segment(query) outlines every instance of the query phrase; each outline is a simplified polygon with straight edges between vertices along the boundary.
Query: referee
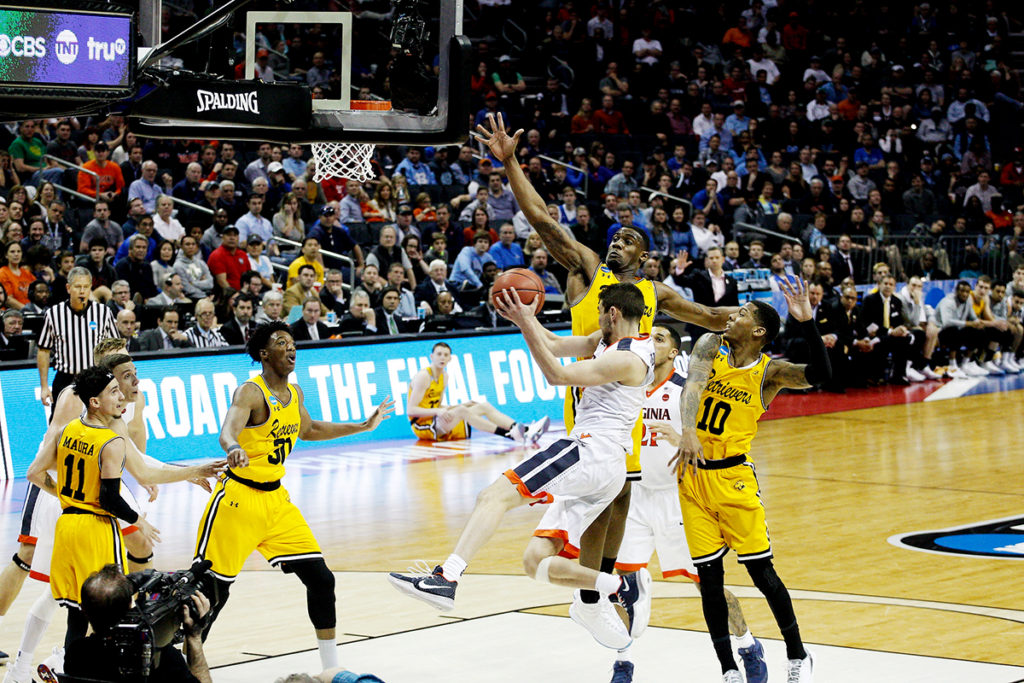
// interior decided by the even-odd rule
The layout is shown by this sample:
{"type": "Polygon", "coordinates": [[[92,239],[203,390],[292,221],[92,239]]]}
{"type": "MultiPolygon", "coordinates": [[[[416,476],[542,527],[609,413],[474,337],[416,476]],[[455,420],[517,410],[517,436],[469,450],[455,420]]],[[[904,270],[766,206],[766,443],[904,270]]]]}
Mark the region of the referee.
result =
{"type": "Polygon", "coordinates": [[[75,375],[93,364],[93,347],[103,339],[118,336],[114,315],[107,306],[90,300],[92,292],[92,275],[85,267],[73,267],[67,277],[67,289],[69,298],[47,310],[38,342],[37,363],[41,386],[41,400],[44,406],[51,406],[55,397],[59,396],[61,390],[72,383],[75,375]],[[48,373],[52,355],[56,372],[51,389],[48,385],[48,373]]]}

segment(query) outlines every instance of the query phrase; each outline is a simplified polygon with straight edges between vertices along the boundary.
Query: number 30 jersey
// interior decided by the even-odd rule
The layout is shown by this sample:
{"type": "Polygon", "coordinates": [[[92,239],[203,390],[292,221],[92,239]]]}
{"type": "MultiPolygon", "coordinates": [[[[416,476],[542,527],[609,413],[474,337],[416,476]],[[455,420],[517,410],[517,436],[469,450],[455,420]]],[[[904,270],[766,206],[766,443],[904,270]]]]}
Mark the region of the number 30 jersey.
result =
{"type": "Polygon", "coordinates": [[[770,358],[763,354],[752,364],[739,368],[731,366],[729,360],[730,349],[727,342],[723,341],[713,361],[710,375],[698,408],[696,428],[705,459],[717,459],[749,453],[750,445],[757,431],[757,422],[766,409],[762,395],[764,379],[770,358]]]}
{"type": "Polygon", "coordinates": [[[238,443],[247,453],[249,460],[249,466],[239,469],[238,474],[247,479],[262,483],[278,481],[285,475],[285,461],[298,438],[301,422],[299,407],[298,390],[294,385],[289,385],[291,398],[287,404],[283,404],[279,398],[272,393],[260,374],[247,381],[260,389],[269,411],[268,419],[263,424],[246,426],[239,437],[238,443]]]}

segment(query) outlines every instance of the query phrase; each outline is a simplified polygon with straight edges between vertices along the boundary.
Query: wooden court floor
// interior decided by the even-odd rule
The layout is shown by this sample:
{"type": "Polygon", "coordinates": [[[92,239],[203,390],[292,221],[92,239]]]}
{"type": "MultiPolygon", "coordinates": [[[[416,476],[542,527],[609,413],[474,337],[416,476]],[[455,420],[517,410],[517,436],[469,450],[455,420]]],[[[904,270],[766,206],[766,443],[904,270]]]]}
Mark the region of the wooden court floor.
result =
{"type": "MultiPolygon", "coordinates": [[[[886,542],[894,534],[949,527],[1024,514],[1022,391],[762,422],[753,453],[767,511],[778,571],[792,593],[805,641],[825,646],[1024,666],[1024,598],[1021,562],[916,552],[886,542]]],[[[511,612],[565,616],[571,593],[523,579],[520,556],[542,511],[526,507],[511,512],[487,548],[470,564],[455,611],[444,616],[395,592],[383,579],[386,571],[403,570],[419,558],[436,565],[446,557],[473,505],[476,493],[520,459],[524,452],[490,436],[436,447],[397,442],[345,448],[344,442],[292,455],[285,484],[314,530],[338,581],[339,642],[350,642],[511,612]]],[[[269,567],[255,554],[232,590],[232,599],[206,645],[211,666],[225,666],[313,648],[301,584],[269,567]]],[[[207,495],[194,486],[166,486],[148,514],[164,534],[156,565],[169,570],[190,564],[196,528],[207,495]]],[[[704,626],[696,591],[683,581],[657,582],[652,626],[702,633],[704,626]]],[[[743,570],[731,557],[726,563],[726,582],[736,590],[753,633],[763,638],[780,638],[770,613],[743,570]]],[[[41,585],[31,580],[0,625],[0,649],[15,653],[24,616],[41,585]]],[[[22,488],[10,485],[0,526],[13,553],[22,488]]],[[[54,623],[39,657],[61,638],[62,624],[54,623]]],[[[693,656],[713,659],[709,642],[693,656]]],[[[579,629],[566,619],[564,629],[579,629]]]]}

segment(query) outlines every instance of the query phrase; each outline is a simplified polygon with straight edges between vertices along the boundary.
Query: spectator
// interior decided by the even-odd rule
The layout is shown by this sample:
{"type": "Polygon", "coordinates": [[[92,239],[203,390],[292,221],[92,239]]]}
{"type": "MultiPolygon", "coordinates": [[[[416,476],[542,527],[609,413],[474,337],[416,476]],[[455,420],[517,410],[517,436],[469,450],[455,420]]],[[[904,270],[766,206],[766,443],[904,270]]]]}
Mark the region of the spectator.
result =
{"type": "Polygon", "coordinates": [[[302,145],[291,143],[288,149],[288,156],[281,162],[289,180],[293,182],[305,175],[308,164],[303,158],[303,150],[302,145]]]}
{"type": "Polygon", "coordinates": [[[481,279],[484,264],[495,262],[488,252],[491,244],[491,239],[487,232],[479,231],[474,238],[472,246],[467,246],[463,248],[456,259],[451,275],[451,279],[459,289],[479,289],[483,287],[483,283],[481,279]]]}
{"type": "Polygon", "coordinates": [[[992,198],[1000,193],[995,186],[990,184],[991,175],[987,170],[981,169],[977,176],[977,182],[968,188],[963,201],[964,206],[967,206],[972,197],[976,197],[980,201],[982,210],[987,212],[991,210],[992,206],[992,198]]]}
{"type": "Polygon", "coordinates": [[[361,203],[366,199],[365,194],[360,183],[355,180],[349,180],[346,185],[346,195],[339,204],[339,214],[338,219],[341,224],[363,223],[364,219],[361,207],[361,203]]]}
{"type": "Polygon", "coordinates": [[[246,244],[251,236],[258,236],[267,247],[269,256],[277,257],[279,253],[273,240],[274,232],[273,224],[262,215],[264,204],[264,197],[257,194],[252,194],[247,201],[248,212],[237,220],[235,225],[239,233],[239,240],[240,244],[246,244]]]}
{"type": "Polygon", "coordinates": [[[127,281],[136,301],[140,302],[156,295],[157,289],[154,283],[153,270],[150,264],[146,260],[146,256],[149,245],[148,239],[143,235],[138,233],[125,241],[129,244],[128,255],[115,263],[115,272],[118,279],[127,281]]]}
{"type": "Polygon", "coordinates": [[[124,234],[121,226],[110,218],[110,203],[99,199],[93,206],[93,220],[86,225],[80,242],[80,251],[84,252],[89,249],[89,245],[93,239],[99,237],[104,239],[107,245],[107,255],[114,256],[124,239],[124,234]]]}
{"type": "Polygon", "coordinates": [[[335,319],[340,319],[347,310],[347,303],[344,288],[344,277],[342,271],[338,269],[330,269],[325,274],[324,285],[320,292],[321,301],[327,310],[328,322],[334,323],[330,318],[333,312],[335,319]]]}
{"type": "Polygon", "coordinates": [[[49,306],[50,292],[50,288],[47,282],[43,280],[35,280],[29,287],[28,297],[30,302],[20,311],[25,315],[35,315],[40,316],[44,315],[49,306]]]}
{"type": "Polygon", "coordinates": [[[12,309],[19,310],[29,303],[28,294],[29,286],[36,279],[30,269],[22,265],[23,247],[19,242],[13,241],[6,244],[5,251],[6,264],[0,268],[0,283],[6,292],[6,307],[12,309]]]}
{"type": "Polygon", "coordinates": [[[194,312],[195,322],[185,333],[191,346],[198,348],[215,348],[227,346],[227,342],[214,326],[216,322],[215,309],[213,303],[207,298],[202,298],[196,301],[194,312]]]}
{"type": "Polygon", "coordinates": [[[382,290],[380,294],[381,305],[374,310],[374,316],[378,329],[378,333],[382,335],[395,335],[402,334],[408,331],[403,315],[399,309],[401,297],[400,290],[393,286],[389,285],[382,290]]]}
{"type": "Polygon", "coordinates": [[[173,202],[170,196],[166,195],[162,195],[156,199],[157,212],[153,217],[153,227],[157,234],[162,239],[178,244],[185,233],[185,230],[181,223],[172,215],[173,211],[173,202]]]}
{"type": "Polygon", "coordinates": [[[0,328],[0,361],[16,361],[29,359],[30,341],[23,333],[24,315],[21,310],[7,309],[2,313],[2,328],[0,328]]]}
{"type": "Polygon", "coordinates": [[[623,162],[620,172],[612,177],[605,185],[605,193],[614,195],[620,198],[625,198],[631,190],[639,189],[639,184],[634,176],[635,166],[632,161],[627,160],[623,162]]]}
{"type": "Polygon", "coordinates": [[[338,326],[342,335],[349,334],[377,334],[376,315],[370,304],[369,294],[365,290],[357,289],[352,293],[349,311],[343,317],[338,326]]]}
{"type": "Polygon", "coordinates": [[[254,319],[255,307],[259,301],[251,294],[243,291],[235,298],[231,316],[218,330],[221,335],[230,346],[242,346],[247,343],[256,326],[254,319]]]}
{"type": "Polygon", "coordinates": [[[544,248],[540,247],[532,251],[530,270],[534,272],[541,280],[544,286],[545,295],[550,295],[563,296],[563,291],[561,285],[556,277],[548,269],[548,253],[544,248]]]}
{"type": "Polygon", "coordinates": [[[905,191],[902,196],[904,212],[912,216],[919,221],[936,213],[937,209],[937,202],[934,194],[926,187],[923,177],[920,173],[916,173],[911,176],[911,188],[905,191]]]}
{"type": "MultiPolygon", "coordinates": [[[[304,265],[299,268],[297,282],[284,292],[283,309],[285,317],[289,317],[294,306],[302,306],[307,300],[314,299],[320,302],[316,278],[316,271],[312,266],[304,265]]],[[[326,308],[323,313],[326,314],[326,308]]]]}
{"type": "Polygon", "coordinates": [[[351,255],[357,271],[363,267],[364,263],[362,248],[353,240],[347,227],[337,222],[337,208],[329,204],[321,210],[320,220],[308,231],[307,237],[313,237],[317,239],[319,247],[337,254],[351,255]]]}
{"type": "MultiPolygon", "coordinates": [[[[326,324],[320,321],[322,307],[318,299],[308,299],[303,303],[301,317],[291,325],[291,333],[294,341],[325,340],[331,338],[332,330],[326,324]]],[[[307,273],[308,269],[302,272],[307,273]]]]}
{"type": "Polygon", "coordinates": [[[425,303],[428,309],[439,293],[445,291],[457,291],[460,287],[453,281],[447,279],[448,265],[441,259],[434,259],[429,264],[428,276],[416,287],[415,298],[417,305],[421,306],[425,303]]]}
{"type": "Polygon", "coordinates": [[[513,217],[519,210],[518,204],[512,192],[506,189],[502,182],[501,175],[495,172],[488,177],[488,192],[487,205],[492,210],[491,219],[500,223],[512,221],[513,217]]]}
{"type": "Polygon", "coordinates": [[[281,320],[284,320],[283,309],[283,294],[275,290],[269,290],[263,293],[262,304],[255,318],[256,323],[259,324],[281,320]]]}
{"type": "Polygon", "coordinates": [[[428,164],[422,162],[421,157],[421,149],[414,147],[409,147],[406,152],[406,158],[401,161],[395,169],[395,173],[404,176],[409,185],[413,186],[436,185],[436,179],[428,164]]]}
{"type": "Polygon", "coordinates": [[[411,262],[405,252],[397,243],[397,229],[393,226],[383,226],[380,232],[378,245],[374,247],[366,257],[365,264],[377,266],[378,272],[387,272],[393,263],[400,263],[405,270],[407,279],[415,286],[416,279],[411,266],[411,262]]]}
{"type": "Polygon", "coordinates": [[[234,225],[229,225],[223,230],[221,246],[212,252],[207,262],[216,284],[220,291],[229,294],[239,290],[241,286],[241,275],[250,269],[248,256],[244,250],[238,248],[238,230],[234,225]]]}
{"type": "Polygon", "coordinates": [[[109,161],[109,150],[106,142],[98,141],[95,146],[96,159],[85,162],[82,166],[83,172],[78,173],[78,192],[82,194],[112,202],[119,198],[124,188],[124,180],[119,166],[109,161]]]}
{"type": "Polygon", "coordinates": [[[46,147],[46,154],[59,158],[63,161],[77,165],[79,162],[77,145],[71,140],[72,130],[71,122],[67,120],[63,120],[57,123],[56,132],[56,137],[49,142],[46,147]]]}
{"type": "Polygon", "coordinates": [[[990,372],[981,368],[978,361],[983,361],[989,338],[985,331],[986,325],[976,315],[970,300],[972,292],[969,282],[962,280],[957,283],[955,290],[944,297],[935,309],[931,321],[939,330],[938,336],[939,344],[948,350],[950,361],[947,371],[951,377],[962,379],[980,376],[987,376],[990,372]]]}
{"type": "Polygon", "coordinates": [[[499,241],[490,247],[489,254],[501,270],[517,267],[523,267],[525,263],[522,248],[515,241],[515,228],[507,222],[499,230],[499,241]]]}
{"type": "Polygon", "coordinates": [[[264,244],[262,238],[257,234],[251,234],[246,244],[246,252],[248,257],[251,270],[255,271],[259,276],[263,287],[269,288],[273,286],[274,282],[274,272],[272,264],[269,258],[263,254],[264,244]]]}
{"type": "Polygon", "coordinates": [[[186,235],[181,242],[182,248],[178,251],[174,265],[174,272],[181,276],[184,294],[191,299],[198,299],[206,297],[212,293],[214,285],[214,279],[206,263],[201,256],[198,243],[194,236],[186,235]]]}
{"type": "Polygon", "coordinates": [[[107,262],[107,254],[108,250],[106,240],[102,237],[93,237],[88,246],[88,257],[83,265],[89,270],[93,278],[93,296],[101,302],[105,302],[111,298],[111,288],[117,277],[113,267],[107,262]]]}
{"type": "Polygon", "coordinates": [[[15,172],[22,178],[29,178],[43,167],[41,161],[46,149],[46,145],[42,138],[37,134],[36,121],[31,119],[25,119],[18,124],[18,137],[11,142],[8,148],[15,172]]]}
{"type": "Polygon", "coordinates": [[[308,237],[303,240],[301,255],[290,263],[289,267],[286,287],[291,287],[297,281],[299,268],[305,265],[309,265],[313,267],[316,273],[316,281],[324,283],[324,269],[323,258],[320,252],[320,247],[319,240],[315,237],[308,237]]]}
{"type": "Polygon", "coordinates": [[[248,164],[244,170],[243,175],[251,186],[257,178],[268,179],[268,167],[272,160],[272,145],[268,142],[261,142],[258,148],[258,157],[248,164]]]}
{"type": "Polygon", "coordinates": [[[157,198],[164,194],[163,189],[156,181],[158,166],[155,161],[147,160],[142,163],[141,177],[129,184],[128,197],[129,201],[140,198],[147,213],[151,214],[155,212],[157,198]]]}
{"type": "MultiPolygon", "coordinates": [[[[610,135],[630,135],[624,114],[615,108],[615,97],[611,94],[606,93],[602,98],[602,108],[591,116],[595,132],[610,135]]],[[[626,83],[617,77],[609,75],[606,80],[611,79],[612,85],[604,85],[605,89],[611,88],[617,90],[626,83]]],[[[615,64],[610,64],[610,68],[615,64]]]]}
{"type": "Polygon", "coordinates": [[[174,306],[168,305],[161,309],[157,319],[158,325],[155,329],[144,331],[138,336],[139,351],[155,351],[163,349],[188,348],[192,346],[189,337],[178,329],[179,323],[179,313],[174,306]]]}

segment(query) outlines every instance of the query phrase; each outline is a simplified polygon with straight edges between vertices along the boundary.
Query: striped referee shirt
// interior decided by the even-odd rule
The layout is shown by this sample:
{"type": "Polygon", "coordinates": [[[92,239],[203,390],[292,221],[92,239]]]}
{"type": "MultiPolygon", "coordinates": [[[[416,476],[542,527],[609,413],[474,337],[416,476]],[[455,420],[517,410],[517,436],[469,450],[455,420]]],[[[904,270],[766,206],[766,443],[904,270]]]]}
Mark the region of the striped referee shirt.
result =
{"type": "Polygon", "coordinates": [[[198,348],[217,347],[223,347],[229,345],[217,330],[212,329],[204,331],[196,324],[188,329],[185,334],[194,347],[198,348]]]}
{"type": "Polygon", "coordinates": [[[72,374],[76,374],[93,365],[93,349],[102,339],[119,337],[113,312],[105,305],[91,300],[81,312],[74,312],[69,301],[64,301],[47,310],[38,342],[38,348],[52,351],[53,364],[57,371],[72,374]]]}

